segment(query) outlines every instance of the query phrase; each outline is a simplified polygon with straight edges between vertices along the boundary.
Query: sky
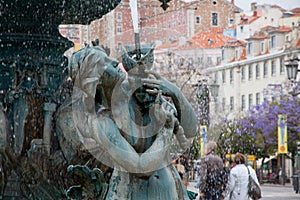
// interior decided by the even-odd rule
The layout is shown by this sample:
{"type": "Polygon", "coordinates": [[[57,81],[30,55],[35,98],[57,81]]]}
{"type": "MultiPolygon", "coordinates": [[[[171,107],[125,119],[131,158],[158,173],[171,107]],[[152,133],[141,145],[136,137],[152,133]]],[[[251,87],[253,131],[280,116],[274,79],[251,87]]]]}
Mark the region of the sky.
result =
{"type": "MultiPolygon", "coordinates": [[[[250,11],[250,5],[252,2],[256,2],[258,4],[269,4],[274,5],[274,4],[279,6],[285,9],[290,10],[294,8],[300,8],[300,0],[234,0],[235,4],[236,5],[242,9],[246,12],[246,11],[250,11]]],[[[184,0],[188,2],[191,1],[193,0],[184,0]]],[[[230,1],[232,0],[227,0],[230,1]]]]}
{"type": "Polygon", "coordinates": [[[295,8],[300,8],[300,0],[234,0],[235,4],[236,5],[245,11],[249,11],[250,9],[250,5],[252,2],[256,2],[258,4],[269,4],[274,5],[274,4],[279,6],[285,9],[289,10],[295,8]]]}

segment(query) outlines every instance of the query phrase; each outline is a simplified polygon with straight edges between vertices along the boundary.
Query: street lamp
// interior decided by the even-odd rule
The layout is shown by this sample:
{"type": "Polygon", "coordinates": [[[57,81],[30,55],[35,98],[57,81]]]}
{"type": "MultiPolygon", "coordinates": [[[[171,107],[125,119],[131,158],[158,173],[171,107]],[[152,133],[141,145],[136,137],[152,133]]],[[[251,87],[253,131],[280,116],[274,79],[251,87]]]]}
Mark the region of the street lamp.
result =
{"type": "MultiPolygon", "coordinates": [[[[299,94],[300,94],[299,90],[297,93],[297,88],[298,84],[296,80],[297,80],[297,74],[300,70],[298,67],[299,67],[299,63],[300,59],[299,58],[295,56],[295,57],[285,62],[285,64],[287,72],[287,76],[290,81],[294,84],[295,84],[293,87],[293,91],[289,93],[293,96],[297,96],[299,94]],[[296,88],[295,86],[296,84],[296,88]]],[[[283,169],[282,174],[283,180],[283,184],[285,184],[285,158],[283,153],[282,156],[282,163],[283,169]]],[[[299,183],[298,181],[300,180],[297,180],[298,184],[299,183]]],[[[299,162],[299,157],[298,160],[299,162]]]]}
{"type": "Polygon", "coordinates": [[[286,65],[288,79],[291,80],[291,81],[293,85],[293,91],[289,93],[293,96],[298,96],[296,95],[300,94],[300,91],[296,91],[300,88],[298,88],[297,76],[298,71],[300,71],[299,67],[298,69],[300,59],[297,57],[295,57],[285,62],[285,67],[286,65]]]}
{"type": "Polygon", "coordinates": [[[285,63],[285,67],[286,65],[288,79],[292,81],[293,83],[296,80],[298,71],[300,71],[298,68],[300,59],[296,57],[295,57],[291,59],[285,63]]]}
{"type": "Polygon", "coordinates": [[[214,98],[215,103],[216,103],[219,92],[219,85],[215,83],[213,83],[209,85],[212,97],[214,98]]]}

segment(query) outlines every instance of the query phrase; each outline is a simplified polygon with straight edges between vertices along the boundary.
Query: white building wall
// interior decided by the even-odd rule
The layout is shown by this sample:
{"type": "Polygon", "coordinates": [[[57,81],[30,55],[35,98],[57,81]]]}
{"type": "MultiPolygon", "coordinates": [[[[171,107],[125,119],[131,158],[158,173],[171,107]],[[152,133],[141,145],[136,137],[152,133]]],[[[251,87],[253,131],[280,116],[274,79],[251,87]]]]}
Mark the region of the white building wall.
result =
{"type": "MultiPolygon", "coordinates": [[[[249,94],[252,94],[252,101],[253,105],[256,105],[256,93],[260,94],[260,103],[262,103],[264,99],[270,97],[264,95],[264,91],[268,88],[273,85],[281,84],[283,85],[287,83],[287,77],[285,71],[285,67],[281,73],[280,70],[281,61],[287,59],[288,53],[283,51],[282,51],[271,54],[260,56],[254,58],[225,65],[220,66],[206,70],[204,74],[213,79],[213,78],[217,72],[218,76],[217,84],[219,84],[219,95],[217,99],[218,104],[219,108],[218,113],[213,113],[215,109],[211,109],[212,115],[220,113],[224,114],[229,112],[231,117],[237,117],[243,113],[241,109],[241,103],[242,95],[245,95],[245,112],[249,107],[249,94]],[[272,75],[271,72],[271,60],[274,60],[276,64],[276,73],[272,75]],[[266,61],[268,64],[267,76],[264,77],[263,72],[263,65],[266,61]],[[230,99],[231,95],[234,99],[234,109],[232,112],[230,109],[230,99]],[[232,68],[234,71],[234,79],[232,83],[230,83],[230,71],[232,68]],[[259,64],[260,75],[257,79],[256,74],[256,64],[259,64]],[[249,80],[249,70],[248,72],[249,65],[252,65],[252,79],[249,80]],[[224,69],[226,73],[226,81],[224,84],[221,77],[224,69]],[[242,68],[246,69],[245,70],[245,79],[243,80],[241,79],[242,73],[242,68]],[[225,106],[222,105],[222,102],[225,98],[225,106]]],[[[215,108],[214,102],[211,102],[211,106],[215,108]]],[[[282,92],[288,92],[287,90],[282,92]]],[[[209,80],[212,82],[214,80],[209,80]]]]}
{"type": "Polygon", "coordinates": [[[271,8],[269,9],[263,9],[262,12],[262,16],[257,19],[251,23],[249,24],[237,25],[237,38],[243,40],[247,39],[248,38],[263,27],[268,26],[275,26],[275,27],[279,26],[279,20],[282,16],[282,12],[277,8],[271,8]],[[241,30],[241,25],[243,28],[243,33],[241,30]]]}
{"type": "Polygon", "coordinates": [[[285,26],[292,27],[299,26],[300,24],[300,16],[298,15],[295,16],[285,17],[279,19],[279,25],[281,26],[285,26]]]}

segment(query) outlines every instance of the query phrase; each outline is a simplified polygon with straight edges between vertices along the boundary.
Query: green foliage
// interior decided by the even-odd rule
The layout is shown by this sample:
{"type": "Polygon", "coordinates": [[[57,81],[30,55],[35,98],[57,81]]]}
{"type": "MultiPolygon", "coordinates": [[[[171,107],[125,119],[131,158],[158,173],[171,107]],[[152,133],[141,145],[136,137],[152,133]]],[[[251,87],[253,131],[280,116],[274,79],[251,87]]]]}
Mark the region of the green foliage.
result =
{"type": "Polygon", "coordinates": [[[229,120],[225,119],[219,124],[212,129],[211,129],[210,133],[217,139],[218,147],[218,154],[223,158],[225,158],[226,154],[229,153],[234,153],[232,154],[239,152],[245,154],[252,154],[257,155],[257,146],[254,139],[251,135],[238,135],[236,131],[237,129],[237,120],[229,120]]]}
{"type": "Polygon", "coordinates": [[[197,133],[197,135],[194,139],[192,143],[192,145],[190,149],[190,157],[192,160],[196,160],[199,159],[200,155],[200,145],[199,136],[197,133]]]}

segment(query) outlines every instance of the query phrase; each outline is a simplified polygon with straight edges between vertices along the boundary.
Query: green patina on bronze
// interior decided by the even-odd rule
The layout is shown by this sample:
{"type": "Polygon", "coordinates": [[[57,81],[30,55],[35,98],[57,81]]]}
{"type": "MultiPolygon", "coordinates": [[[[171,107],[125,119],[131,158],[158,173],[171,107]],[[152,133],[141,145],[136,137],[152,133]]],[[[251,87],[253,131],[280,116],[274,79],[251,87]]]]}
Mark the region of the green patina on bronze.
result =
{"type": "MultiPolygon", "coordinates": [[[[102,198],[107,200],[116,199],[162,199],[188,199],[192,197],[186,190],[177,171],[171,163],[170,156],[171,139],[174,134],[184,149],[188,148],[189,144],[188,138],[194,137],[196,133],[196,116],[191,106],[181,92],[178,87],[151,70],[153,62],[153,47],[141,47],[142,56],[140,60],[134,60],[134,54],[125,52],[123,58],[123,64],[128,74],[126,80],[123,72],[119,70],[117,61],[107,56],[103,48],[97,46],[85,48],[74,54],[70,64],[73,72],[74,89],[71,97],[72,101],[66,101],[57,112],[57,125],[61,146],[68,147],[62,152],[70,156],[69,160],[77,156],[68,154],[81,147],[88,150],[97,160],[110,168],[112,172],[107,178],[107,194],[102,198]],[[165,101],[163,95],[169,97],[175,104],[165,101]],[[95,99],[97,93],[101,94],[99,99],[95,99]],[[70,130],[69,121],[73,124],[70,130]],[[72,136],[79,135],[77,140],[72,136]]],[[[80,198],[84,197],[86,193],[91,194],[100,199],[94,191],[85,186],[89,179],[85,180],[79,187],[70,186],[70,190],[80,198]]],[[[83,169],[76,172],[84,176],[87,171],[83,169]]]]}
{"type": "MultiPolygon", "coordinates": [[[[80,198],[105,199],[123,198],[128,199],[185,199],[189,197],[176,171],[167,158],[170,138],[174,133],[184,149],[189,145],[188,139],[196,135],[196,117],[191,107],[178,88],[166,80],[156,75],[155,84],[159,89],[153,88],[151,79],[148,87],[139,87],[131,93],[118,93],[115,97],[121,97],[120,101],[114,102],[113,93],[116,88],[127,89],[147,79],[151,73],[145,71],[137,76],[140,71],[128,75],[135,81],[123,82],[125,75],[118,70],[116,61],[109,57],[102,47],[87,47],[72,56],[73,61],[82,61],[80,55],[89,56],[96,52],[98,56],[107,58],[108,62],[100,64],[96,70],[93,60],[84,62],[83,71],[101,72],[91,84],[86,76],[76,77],[77,68],[74,62],[69,63],[62,53],[74,45],[58,33],[58,25],[72,23],[88,24],[93,20],[102,16],[117,6],[121,0],[77,0],[65,1],[31,0],[27,1],[15,0],[0,0],[0,119],[0,169],[0,193],[3,198],[52,199],[80,198]],[[122,99],[127,99],[129,108],[124,117],[133,121],[127,126],[123,119],[111,117],[121,112],[122,99]],[[146,135],[140,135],[136,128],[131,127],[133,123],[142,126],[151,124],[155,118],[164,119],[155,127],[145,128],[146,135]],[[172,98],[174,104],[168,103],[157,92],[172,98]],[[154,109],[154,114],[149,112],[150,107],[154,109]],[[80,92],[75,86],[80,86],[80,92]],[[112,113],[113,107],[116,113],[112,113]],[[66,78],[71,76],[72,80],[66,78]]],[[[154,61],[146,56],[144,62],[138,60],[138,66],[145,66],[154,61]]],[[[168,7],[169,0],[161,0],[163,10],[168,7]]]]}

